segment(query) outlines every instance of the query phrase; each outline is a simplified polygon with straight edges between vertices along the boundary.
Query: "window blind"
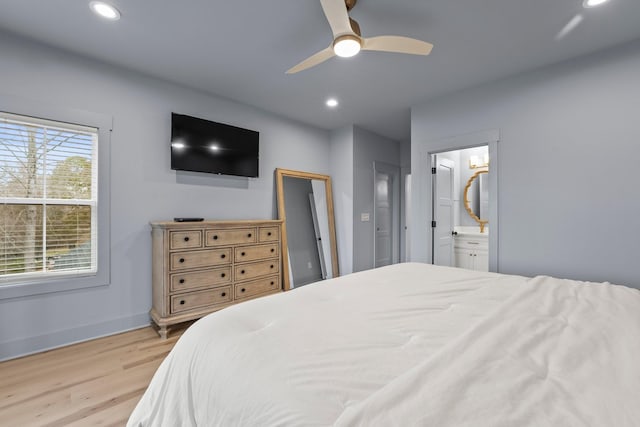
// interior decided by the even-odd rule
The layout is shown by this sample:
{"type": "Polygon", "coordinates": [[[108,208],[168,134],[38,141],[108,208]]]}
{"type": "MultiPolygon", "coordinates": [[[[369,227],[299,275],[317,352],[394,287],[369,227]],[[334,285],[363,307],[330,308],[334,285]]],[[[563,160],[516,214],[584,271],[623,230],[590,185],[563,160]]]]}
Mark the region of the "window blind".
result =
{"type": "Polygon", "coordinates": [[[97,152],[98,136],[97,129],[78,125],[51,121],[0,112],[0,282],[8,282],[24,277],[69,274],[90,274],[97,272],[97,152]]]}

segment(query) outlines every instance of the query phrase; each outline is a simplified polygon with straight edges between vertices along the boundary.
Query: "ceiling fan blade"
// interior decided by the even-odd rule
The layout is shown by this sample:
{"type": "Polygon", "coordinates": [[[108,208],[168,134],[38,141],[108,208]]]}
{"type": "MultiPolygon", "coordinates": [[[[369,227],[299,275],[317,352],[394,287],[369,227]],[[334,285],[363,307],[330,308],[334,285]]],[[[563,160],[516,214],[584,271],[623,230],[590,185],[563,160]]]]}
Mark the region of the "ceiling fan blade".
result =
{"type": "Polygon", "coordinates": [[[290,69],[286,71],[286,74],[292,74],[310,68],[323,62],[336,55],[335,54],[331,45],[329,47],[319,52],[304,60],[290,69]]]}
{"type": "Polygon", "coordinates": [[[411,38],[400,36],[379,36],[363,39],[362,50],[378,51],[402,53],[418,55],[428,55],[431,51],[434,45],[423,41],[411,38]]]}
{"type": "Polygon", "coordinates": [[[326,17],[332,29],[334,39],[341,35],[354,33],[350,23],[346,5],[344,0],[321,0],[321,4],[326,17]]]}

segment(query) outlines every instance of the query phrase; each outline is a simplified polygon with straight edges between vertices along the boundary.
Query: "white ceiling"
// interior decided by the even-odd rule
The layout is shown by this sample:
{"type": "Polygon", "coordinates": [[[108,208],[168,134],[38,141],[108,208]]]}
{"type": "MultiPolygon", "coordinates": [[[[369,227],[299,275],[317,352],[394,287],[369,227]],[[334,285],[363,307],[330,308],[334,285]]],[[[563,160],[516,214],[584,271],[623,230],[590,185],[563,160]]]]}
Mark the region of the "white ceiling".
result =
{"type": "Polygon", "coordinates": [[[440,95],[640,38],[640,0],[613,0],[600,8],[584,9],[580,0],[360,0],[350,15],[360,23],[363,36],[392,34],[419,38],[434,44],[432,55],[425,57],[387,53],[365,52],[351,59],[334,58],[312,69],[293,75],[284,75],[287,69],[331,43],[331,32],[318,0],[112,0],[122,13],[122,19],[116,22],[104,21],[93,15],[88,6],[89,0],[0,0],[0,30],[24,36],[67,50],[248,104],[325,129],[354,124],[394,139],[408,139],[410,131],[410,107],[440,95]],[[585,19],[561,40],[555,37],[577,13],[585,19]],[[330,111],[323,103],[331,95],[340,99],[340,107],[330,111]]]}

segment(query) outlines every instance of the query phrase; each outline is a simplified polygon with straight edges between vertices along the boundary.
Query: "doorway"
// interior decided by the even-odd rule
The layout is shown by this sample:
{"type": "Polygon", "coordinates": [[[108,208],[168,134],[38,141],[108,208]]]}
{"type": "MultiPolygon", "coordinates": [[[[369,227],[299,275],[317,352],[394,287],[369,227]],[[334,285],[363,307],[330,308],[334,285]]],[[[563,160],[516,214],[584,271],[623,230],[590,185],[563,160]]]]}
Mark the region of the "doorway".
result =
{"type": "Polygon", "coordinates": [[[374,255],[374,267],[379,267],[387,265],[394,264],[399,262],[399,249],[400,211],[399,207],[400,199],[400,181],[399,176],[400,172],[398,167],[380,162],[374,162],[374,255]]]}
{"type": "MultiPolygon", "coordinates": [[[[489,190],[489,147],[487,143],[478,146],[435,153],[429,155],[431,167],[431,261],[435,265],[452,266],[483,271],[489,271],[490,232],[488,224],[491,214],[489,206],[497,206],[497,203],[491,203],[492,195],[489,190]]],[[[493,228],[497,233],[497,220],[493,228]]]]}

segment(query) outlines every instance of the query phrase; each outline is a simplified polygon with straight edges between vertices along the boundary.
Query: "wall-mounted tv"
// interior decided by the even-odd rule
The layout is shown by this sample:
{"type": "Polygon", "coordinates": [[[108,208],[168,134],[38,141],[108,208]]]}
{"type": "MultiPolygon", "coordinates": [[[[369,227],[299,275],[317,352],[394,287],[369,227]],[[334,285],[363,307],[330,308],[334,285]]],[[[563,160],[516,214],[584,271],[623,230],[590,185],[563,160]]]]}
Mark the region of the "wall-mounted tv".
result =
{"type": "Polygon", "coordinates": [[[172,113],[171,150],[171,169],[175,170],[201,172],[248,177],[258,177],[259,167],[259,132],[180,114],[172,113]]]}

